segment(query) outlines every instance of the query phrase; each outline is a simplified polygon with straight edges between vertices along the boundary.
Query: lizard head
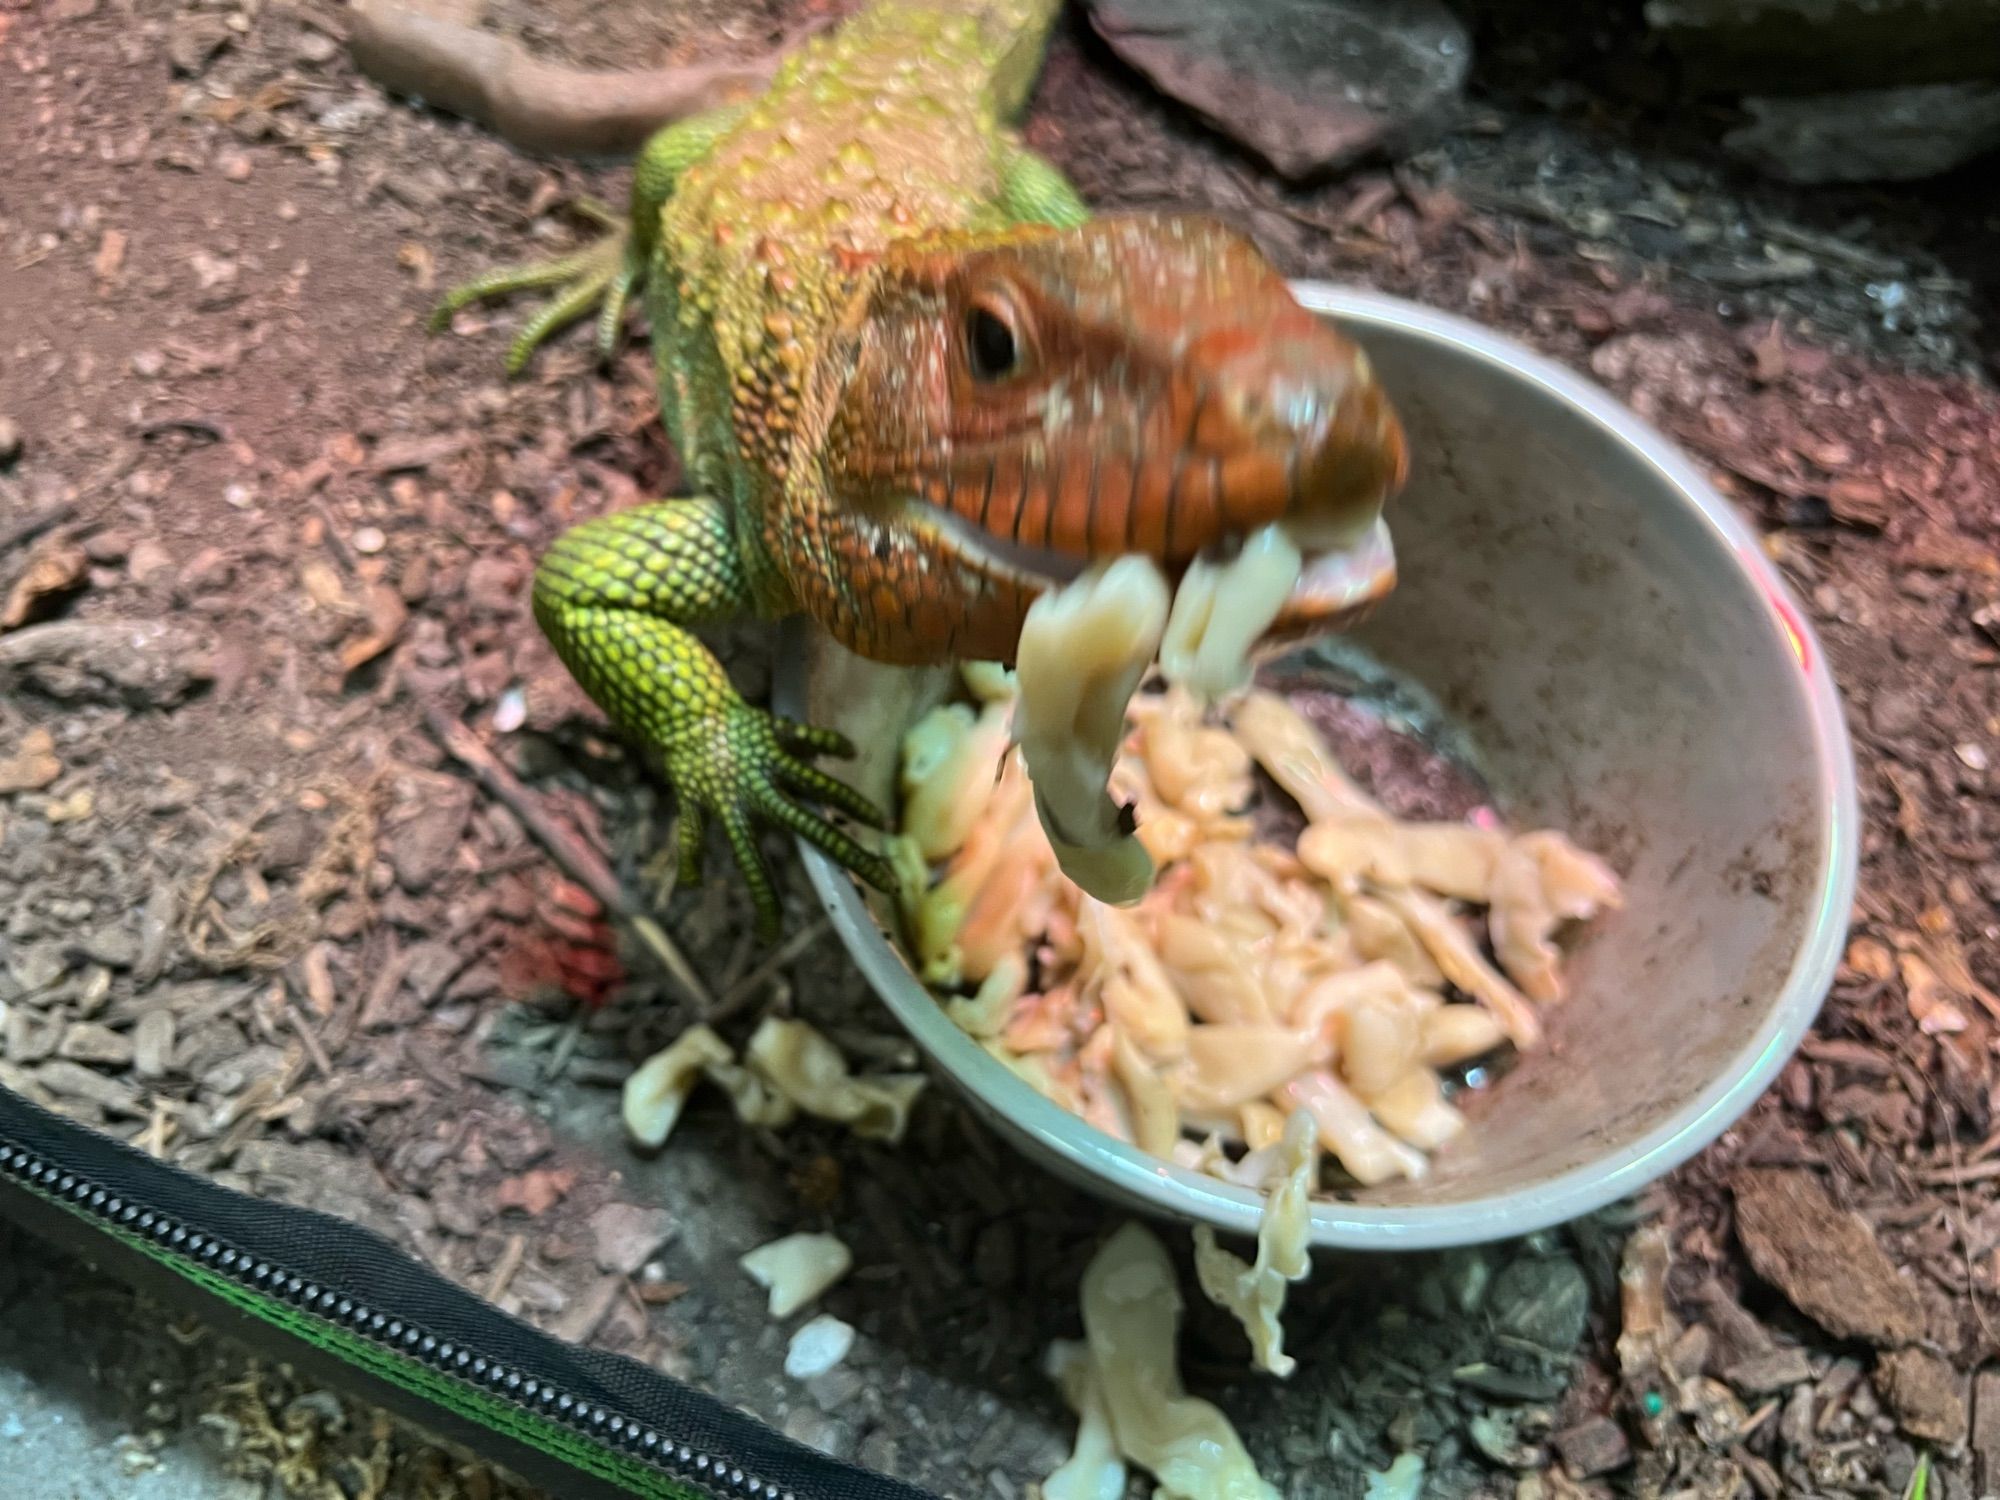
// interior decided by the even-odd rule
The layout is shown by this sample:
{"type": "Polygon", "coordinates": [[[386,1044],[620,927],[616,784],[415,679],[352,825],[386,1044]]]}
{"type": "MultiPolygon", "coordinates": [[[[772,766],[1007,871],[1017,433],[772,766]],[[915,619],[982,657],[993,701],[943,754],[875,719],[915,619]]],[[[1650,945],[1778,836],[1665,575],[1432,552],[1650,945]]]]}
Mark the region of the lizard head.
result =
{"type": "Polygon", "coordinates": [[[1354,621],[1393,587],[1396,571],[1380,511],[1407,475],[1402,426],[1358,346],[1298,302],[1280,274],[1242,234],[1194,216],[1105,217],[1070,229],[1030,228],[898,245],[883,258],[854,307],[823,455],[829,491],[849,522],[922,562],[918,627],[959,653],[1009,661],[1028,604],[1098,561],[1133,552],[1152,558],[1175,585],[1198,557],[1224,557],[1258,529],[1280,522],[1306,563],[1260,645],[1299,640],[1354,621]]]}

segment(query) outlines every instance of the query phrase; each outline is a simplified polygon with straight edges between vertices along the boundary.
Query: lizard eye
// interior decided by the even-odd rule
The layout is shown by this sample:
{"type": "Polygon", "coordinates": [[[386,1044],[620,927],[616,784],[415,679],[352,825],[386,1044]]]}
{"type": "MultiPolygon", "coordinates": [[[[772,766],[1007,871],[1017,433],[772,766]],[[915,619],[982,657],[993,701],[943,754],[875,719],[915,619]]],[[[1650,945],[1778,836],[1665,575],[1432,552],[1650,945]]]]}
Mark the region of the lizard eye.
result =
{"type": "Polygon", "coordinates": [[[987,305],[972,307],[968,316],[966,328],[966,348],[968,364],[974,378],[984,382],[998,381],[1013,372],[1018,362],[1018,351],[1014,332],[1001,314],[987,305]]]}

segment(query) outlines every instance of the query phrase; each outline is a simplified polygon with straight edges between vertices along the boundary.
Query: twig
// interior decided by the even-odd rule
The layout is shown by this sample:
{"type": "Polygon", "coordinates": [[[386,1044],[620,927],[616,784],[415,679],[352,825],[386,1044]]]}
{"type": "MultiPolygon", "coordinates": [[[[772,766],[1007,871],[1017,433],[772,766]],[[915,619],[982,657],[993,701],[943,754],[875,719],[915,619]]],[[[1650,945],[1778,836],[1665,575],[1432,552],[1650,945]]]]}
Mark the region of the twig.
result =
{"type": "Polygon", "coordinates": [[[564,66],[536,58],[516,41],[478,27],[480,5],[448,0],[352,0],[349,48],[357,67],[388,90],[474,121],[526,152],[565,155],[607,155],[633,151],[661,125],[758,93],[768,84],[785,52],[803,36],[796,36],[764,56],[743,61],[684,65],[643,71],[595,71],[564,66]]]}
{"type": "Polygon", "coordinates": [[[550,815],[542,803],[500,763],[489,748],[469,729],[434,703],[424,704],[425,723],[446,751],[473,773],[483,788],[510,810],[572,880],[585,888],[606,910],[620,917],[702,1012],[711,1011],[716,1003],[682,951],[651,917],[638,909],[620,886],[606,859],[598,850],[550,815]]]}
{"type": "Polygon", "coordinates": [[[287,1016],[300,1037],[306,1051],[315,1069],[323,1079],[331,1080],[334,1076],[333,1065],[320,1039],[306,1018],[301,1012],[295,998],[287,1007],[287,1016]]]}
{"type": "Polygon", "coordinates": [[[505,1295],[525,1256],[526,1240],[524,1235],[516,1234],[509,1237],[495,1266],[483,1294],[486,1301],[496,1304],[505,1295]]]}
{"type": "Polygon", "coordinates": [[[711,1024],[730,1019],[754,999],[771,977],[826,937],[832,928],[829,920],[822,918],[793,935],[765,960],[729,988],[718,1002],[704,1016],[705,1021],[711,1024]]]}

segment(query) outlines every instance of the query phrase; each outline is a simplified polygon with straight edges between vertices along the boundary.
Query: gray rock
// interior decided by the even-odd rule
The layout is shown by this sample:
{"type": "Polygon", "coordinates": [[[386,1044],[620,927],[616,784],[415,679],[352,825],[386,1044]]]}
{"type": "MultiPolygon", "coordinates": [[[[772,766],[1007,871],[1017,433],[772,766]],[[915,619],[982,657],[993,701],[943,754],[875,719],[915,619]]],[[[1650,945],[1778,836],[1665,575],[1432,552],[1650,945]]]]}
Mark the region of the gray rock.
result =
{"type": "Polygon", "coordinates": [[[2000,147],[2000,84],[1963,83],[1926,85],[1785,98],[1747,98],[1742,103],[1753,119],[1725,137],[1724,145],[1738,157],[1771,176],[1793,183],[1815,184],[1921,180],[1953,170],[2000,147]]]}
{"type": "Polygon", "coordinates": [[[134,1029],[134,1069],[142,1078],[155,1079],[163,1076],[171,1065],[174,1049],[176,1026],[174,1015],[164,1008],[155,1007],[141,1016],[134,1029]]]}
{"type": "Polygon", "coordinates": [[[1497,1276],[1490,1293],[1490,1304],[1497,1329],[1560,1356],[1569,1354],[1581,1339],[1588,1321],[1590,1297],[1587,1279],[1575,1262],[1566,1258],[1523,1256],[1510,1264],[1497,1276]]]}
{"type": "Polygon", "coordinates": [[[1409,149],[1437,129],[1462,88],[1472,52],[1465,26],[1438,0],[1089,0],[1092,26],[1115,52],[1156,86],[1294,181],[1317,178],[1375,153],[1409,149]]]}
{"type": "Polygon", "coordinates": [[[669,1240],[673,1232],[672,1217],[664,1210],[617,1202],[604,1204],[590,1219],[596,1261],[601,1269],[624,1275],[632,1275],[669,1240]]]}
{"type": "Polygon", "coordinates": [[[1765,90],[1780,78],[1784,88],[1804,93],[1959,81],[2000,75],[2000,0],[1649,0],[1645,17],[1698,87],[1723,90],[1765,90]]]}

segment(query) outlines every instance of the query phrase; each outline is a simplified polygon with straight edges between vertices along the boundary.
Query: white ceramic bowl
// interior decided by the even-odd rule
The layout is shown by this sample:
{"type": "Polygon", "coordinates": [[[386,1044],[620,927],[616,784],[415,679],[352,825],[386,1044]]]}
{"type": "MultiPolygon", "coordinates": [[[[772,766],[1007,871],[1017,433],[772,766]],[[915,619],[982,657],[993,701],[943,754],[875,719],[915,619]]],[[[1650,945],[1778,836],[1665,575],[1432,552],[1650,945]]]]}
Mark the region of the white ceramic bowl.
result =
{"type": "MultiPolygon", "coordinates": [[[[1427,1181],[1381,1187],[1313,1208],[1313,1243],[1353,1249],[1429,1248],[1510,1237],[1574,1218],[1642,1188],[1717,1138],[1772,1081],[1818,1013],[1843,946],[1856,878],[1858,816],[1849,738],[1822,649],[1750,531],[1673,446],[1599,389],[1478,325],[1386,297],[1300,282],[1296,294],[1362,342],[1408,426],[1412,479],[1389,513],[1401,564],[1398,589],[1344,646],[1431,696],[1464,740],[1509,822],[1558,827],[1611,858],[1626,882],[1626,909],[1599,921],[1568,959],[1573,997],[1549,1015],[1550,1047],[1515,1066],[1471,1105],[1472,1128],[1437,1156],[1427,1181]]],[[[911,1036],[986,1118],[1042,1167],[1132,1210],[1252,1234],[1261,1208],[1254,1194],[1163,1162],[1096,1130],[1036,1093],[955,1028],[920,982],[855,882],[808,847],[810,875],[846,948],[911,1036]]],[[[795,625],[777,683],[780,710],[846,731],[862,750],[841,772],[882,803],[893,804],[899,735],[950,687],[950,674],[881,668],[795,625]]]]}

